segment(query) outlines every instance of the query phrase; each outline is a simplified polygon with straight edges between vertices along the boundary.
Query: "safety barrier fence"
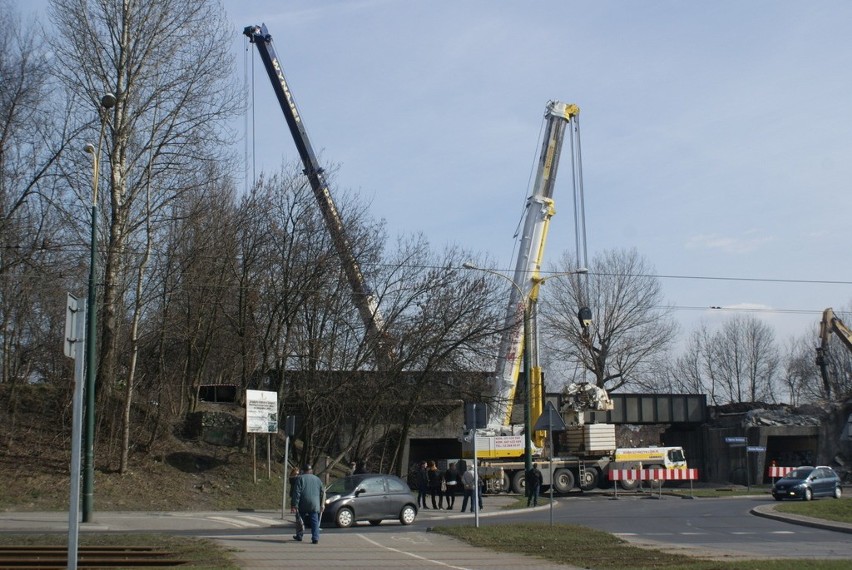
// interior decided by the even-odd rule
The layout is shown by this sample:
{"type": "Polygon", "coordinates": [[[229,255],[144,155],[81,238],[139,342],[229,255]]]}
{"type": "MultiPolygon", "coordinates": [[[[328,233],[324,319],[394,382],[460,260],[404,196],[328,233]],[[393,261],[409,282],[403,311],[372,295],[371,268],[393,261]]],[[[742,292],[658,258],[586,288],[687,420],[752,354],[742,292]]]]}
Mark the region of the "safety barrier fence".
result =
{"type": "Polygon", "coordinates": [[[675,469],[649,468],[647,469],[611,469],[609,472],[609,480],[613,481],[626,480],[698,480],[698,469],[675,469]]]}
{"type": "Polygon", "coordinates": [[[795,469],[795,467],[791,467],[770,466],[768,469],[768,476],[773,479],[780,478],[785,476],[795,469]]]}
{"type": "Polygon", "coordinates": [[[610,469],[608,476],[609,480],[614,482],[615,495],[616,499],[618,495],[618,481],[627,480],[652,481],[659,482],[659,495],[661,498],[662,481],[690,481],[690,496],[692,496],[692,481],[697,480],[699,476],[697,469],[675,469],[647,468],[645,469],[610,469]]]}

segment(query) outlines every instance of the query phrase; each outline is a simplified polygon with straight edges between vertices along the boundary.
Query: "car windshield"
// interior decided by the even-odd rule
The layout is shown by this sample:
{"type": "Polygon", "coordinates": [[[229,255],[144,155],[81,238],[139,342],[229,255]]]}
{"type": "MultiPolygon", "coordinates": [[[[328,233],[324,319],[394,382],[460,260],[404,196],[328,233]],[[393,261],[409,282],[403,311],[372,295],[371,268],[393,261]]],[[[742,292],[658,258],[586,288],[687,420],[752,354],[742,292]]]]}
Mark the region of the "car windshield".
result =
{"type": "Polygon", "coordinates": [[[815,469],[811,467],[801,467],[803,468],[798,468],[790,472],[785,478],[790,479],[802,480],[807,478],[815,469]]]}
{"type": "Polygon", "coordinates": [[[349,476],[335,480],[328,486],[327,491],[328,494],[347,494],[354,490],[357,486],[364,478],[363,476],[349,476]]]}
{"type": "Polygon", "coordinates": [[[673,462],[684,462],[685,458],[682,449],[674,449],[668,451],[669,460],[673,462]]]}

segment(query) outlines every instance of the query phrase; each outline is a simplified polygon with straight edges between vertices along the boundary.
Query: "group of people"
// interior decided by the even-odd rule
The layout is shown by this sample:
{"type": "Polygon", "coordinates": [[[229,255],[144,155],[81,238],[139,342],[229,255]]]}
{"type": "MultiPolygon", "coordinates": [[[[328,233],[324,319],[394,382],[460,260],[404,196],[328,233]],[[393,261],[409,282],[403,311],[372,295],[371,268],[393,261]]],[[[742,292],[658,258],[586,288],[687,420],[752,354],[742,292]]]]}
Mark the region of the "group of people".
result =
{"type": "Polygon", "coordinates": [[[431,498],[431,508],[437,510],[443,510],[446,498],[446,510],[454,510],[456,497],[460,492],[463,497],[461,511],[465,511],[470,502],[470,512],[474,512],[474,490],[478,489],[477,493],[479,510],[483,508],[482,497],[484,489],[484,481],[480,476],[477,483],[472,469],[468,469],[467,463],[462,460],[457,463],[450,463],[445,471],[439,469],[435,461],[422,461],[416,473],[418,496],[418,508],[429,509],[426,498],[431,498]]]}

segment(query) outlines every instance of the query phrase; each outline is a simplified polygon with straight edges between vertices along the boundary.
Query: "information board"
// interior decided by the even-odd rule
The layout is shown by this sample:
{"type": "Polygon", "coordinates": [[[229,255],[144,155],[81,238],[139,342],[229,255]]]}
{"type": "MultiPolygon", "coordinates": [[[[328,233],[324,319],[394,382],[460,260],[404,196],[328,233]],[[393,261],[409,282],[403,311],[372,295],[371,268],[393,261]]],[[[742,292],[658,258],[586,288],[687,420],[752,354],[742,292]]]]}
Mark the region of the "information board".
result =
{"type": "Polygon", "coordinates": [[[277,433],[278,427],[277,393],[272,391],[246,390],[246,429],[247,433],[277,433]]]}

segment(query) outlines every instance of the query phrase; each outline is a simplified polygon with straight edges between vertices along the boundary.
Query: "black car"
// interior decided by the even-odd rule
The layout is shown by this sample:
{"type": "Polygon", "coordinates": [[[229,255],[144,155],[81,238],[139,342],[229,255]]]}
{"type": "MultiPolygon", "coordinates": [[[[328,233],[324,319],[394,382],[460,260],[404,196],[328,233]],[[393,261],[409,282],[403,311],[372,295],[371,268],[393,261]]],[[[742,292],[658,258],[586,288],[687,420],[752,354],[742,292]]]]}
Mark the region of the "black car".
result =
{"type": "Polygon", "coordinates": [[[378,474],[360,474],[337,479],[330,484],[326,490],[325,508],[322,515],[323,522],[333,522],[337,527],[348,528],[358,521],[367,521],[374,526],[386,519],[398,519],[402,525],[409,525],[414,522],[418,512],[416,501],[407,484],[400,478],[392,475],[378,474]]]}
{"type": "Polygon", "coordinates": [[[842,495],[841,483],[837,474],[830,467],[820,466],[816,467],[805,466],[797,468],[776,482],[772,488],[772,494],[775,500],[780,500],[788,498],[795,499],[810,500],[814,497],[827,496],[839,499],[842,495]]]}

